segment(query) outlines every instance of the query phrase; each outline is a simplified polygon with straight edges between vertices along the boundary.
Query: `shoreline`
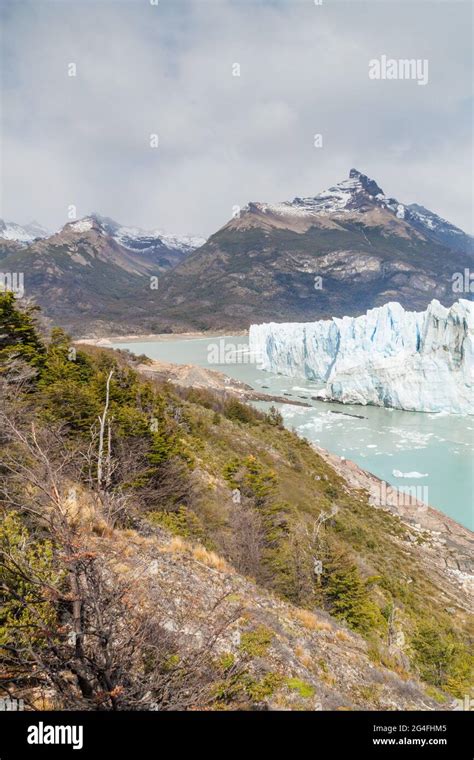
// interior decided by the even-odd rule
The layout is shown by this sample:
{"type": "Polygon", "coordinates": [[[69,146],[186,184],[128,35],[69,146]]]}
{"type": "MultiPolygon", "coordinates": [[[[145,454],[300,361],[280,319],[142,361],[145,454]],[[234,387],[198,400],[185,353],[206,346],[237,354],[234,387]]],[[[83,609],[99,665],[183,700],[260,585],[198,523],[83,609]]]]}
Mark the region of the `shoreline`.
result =
{"type": "MultiPolygon", "coordinates": [[[[311,405],[295,398],[290,398],[258,391],[245,383],[234,379],[225,373],[196,365],[164,362],[159,360],[151,360],[149,364],[141,364],[136,369],[142,374],[186,387],[206,388],[219,394],[232,395],[243,402],[260,401],[282,403],[299,407],[311,407],[311,405]]],[[[418,530],[422,526],[429,531],[456,534],[458,527],[464,535],[462,544],[466,539],[466,535],[473,536],[471,528],[449,516],[438,507],[418,501],[409,508],[400,509],[396,497],[393,502],[385,505],[374,503],[374,506],[383,507],[396,514],[405,522],[410,521],[413,529],[418,522],[418,530]]],[[[165,342],[177,340],[189,340],[219,338],[229,334],[225,331],[212,334],[207,332],[148,334],[140,334],[102,338],[85,338],[73,342],[77,344],[90,345],[105,348],[118,348],[117,343],[156,341],[165,342]]],[[[355,480],[359,487],[375,486],[382,482],[379,476],[355,463],[315,444],[311,444],[338,471],[346,481],[355,480]]],[[[318,401],[346,406],[341,402],[317,399],[318,401]]],[[[394,485],[388,484],[392,492],[404,493],[394,485]]],[[[348,413],[341,410],[333,413],[343,415],[348,413]]]]}
{"type": "Polygon", "coordinates": [[[474,534],[470,528],[458,522],[438,508],[416,499],[406,500],[404,493],[394,486],[388,486],[388,500],[381,489],[384,481],[380,478],[351,460],[343,458],[313,443],[313,447],[325,461],[333,467],[349,487],[366,491],[369,496],[369,502],[373,508],[388,512],[400,520],[407,530],[408,543],[417,547],[418,551],[422,553],[428,566],[437,578],[437,582],[451,598],[451,604],[457,604],[464,608],[466,612],[471,610],[471,601],[474,590],[474,562],[473,558],[474,534]],[[453,585],[457,588],[459,596],[453,595],[452,590],[453,585]],[[446,584],[446,578],[451,580],[446,584]]]}
{"type": "Polygon", "coordinates": [[[290,404],[296,406],[310,408],[311,405],[302,401],[291,400],[279,395],[272,395],[255,390],[249,385],[241,381],[234,379],[220,371],[191,364],[176,364],[154,360],[147,364],[140,364],[135,368],[140,373],[156,379],[160,379],[178,386],[189,388],[205,389],[224,396],[233,396],[242,402],[253,401],[261,401],[285,404],[290,404]]]}
{"type": "Polygon", "coordinates": [[[210,338],[220,338],[232,335],[233,336],[242,337],[248,335],[248,330],[240,330],[233,332],[226,330],[211,331],[213,332],[202,331],[178,333],[148,333],[144,334],[138,333],[125,335],[83,338],[75,339],[74,343],[80,345],[91,345],[101,347],[113,347],[113,344],[128,343],[151,342],[170,342],[176,340],[180,340],[184,341],[210,338]]]}

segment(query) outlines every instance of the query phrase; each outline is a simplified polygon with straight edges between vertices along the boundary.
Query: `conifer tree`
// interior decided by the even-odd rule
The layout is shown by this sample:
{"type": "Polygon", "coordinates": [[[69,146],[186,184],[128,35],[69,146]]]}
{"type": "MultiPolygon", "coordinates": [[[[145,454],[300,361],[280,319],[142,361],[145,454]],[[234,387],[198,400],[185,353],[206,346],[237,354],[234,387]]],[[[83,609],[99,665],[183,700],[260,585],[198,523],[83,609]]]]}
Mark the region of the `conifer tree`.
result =
{"type": "Polygon", "coordinates": [[[44,363],[45,348],[38,332],[35,317],[37,307],[29,305],[20,309],[12,292],[1,292],[0,297],[0,364],[5,365],[9,360],[20,358],[35,367],[39,367],[44,363]]]}

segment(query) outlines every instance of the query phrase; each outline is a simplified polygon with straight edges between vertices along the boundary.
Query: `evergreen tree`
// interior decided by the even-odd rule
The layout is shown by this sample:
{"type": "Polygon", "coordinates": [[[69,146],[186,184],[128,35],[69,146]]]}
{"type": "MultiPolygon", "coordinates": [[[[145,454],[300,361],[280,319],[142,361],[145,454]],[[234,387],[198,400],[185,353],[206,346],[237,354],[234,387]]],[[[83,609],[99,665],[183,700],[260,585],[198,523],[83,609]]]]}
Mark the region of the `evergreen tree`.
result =
{"type": "Polygon", "coordinates": [[[337,617],[345,620],[350,627],[363,633],[367,633],[385,623],[379,607],[372,601],[367,585],[361,577],[357,568],[348,554],[344,552],[336,552],[326,564],[323,575],[323,588],[324,596],[329,605],[330,611],[337,617]]]}
{"type": "Polygon", "coordinates": [[[0,365],[4,365],[15,358],[19,358],[38,368],[43,365],[45,353],[45,348],[38,334],[35,316],[38,307],[30,306],[20,309],[12,292],[0,293],[0,365]]]}

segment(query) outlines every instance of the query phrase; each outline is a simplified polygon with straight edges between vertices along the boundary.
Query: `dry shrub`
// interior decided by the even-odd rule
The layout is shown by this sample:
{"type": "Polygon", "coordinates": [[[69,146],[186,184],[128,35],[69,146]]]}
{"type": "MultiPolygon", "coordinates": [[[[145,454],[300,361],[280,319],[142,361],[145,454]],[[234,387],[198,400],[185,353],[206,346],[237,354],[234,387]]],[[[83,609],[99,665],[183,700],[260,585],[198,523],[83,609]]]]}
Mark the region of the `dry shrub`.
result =
{"type": "Polygon", "coordinates": [[[213,551],[207,549],[203,546],[199,544],[192,545],[179,536],[173,536],[169,542],[160,550],[169,553],[187,554],[196,561],[218,571],[229,573],[232,572],[232,569],[225,560],[213,551]]]}

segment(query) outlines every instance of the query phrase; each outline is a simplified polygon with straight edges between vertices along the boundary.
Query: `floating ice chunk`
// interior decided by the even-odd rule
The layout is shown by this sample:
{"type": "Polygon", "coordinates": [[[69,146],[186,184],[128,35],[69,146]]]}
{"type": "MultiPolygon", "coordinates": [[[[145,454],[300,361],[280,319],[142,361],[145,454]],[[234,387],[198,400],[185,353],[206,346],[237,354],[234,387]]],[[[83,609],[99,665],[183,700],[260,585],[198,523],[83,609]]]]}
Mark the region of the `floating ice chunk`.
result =
{"type": "Polygon", "coordinates": [[[397,478],[421,478],[428,477],[428,473],[422,473],[415,471],[408,472],[404,473],[399,470],[395,469],[392,472],[393,476],[397,478]]]}

